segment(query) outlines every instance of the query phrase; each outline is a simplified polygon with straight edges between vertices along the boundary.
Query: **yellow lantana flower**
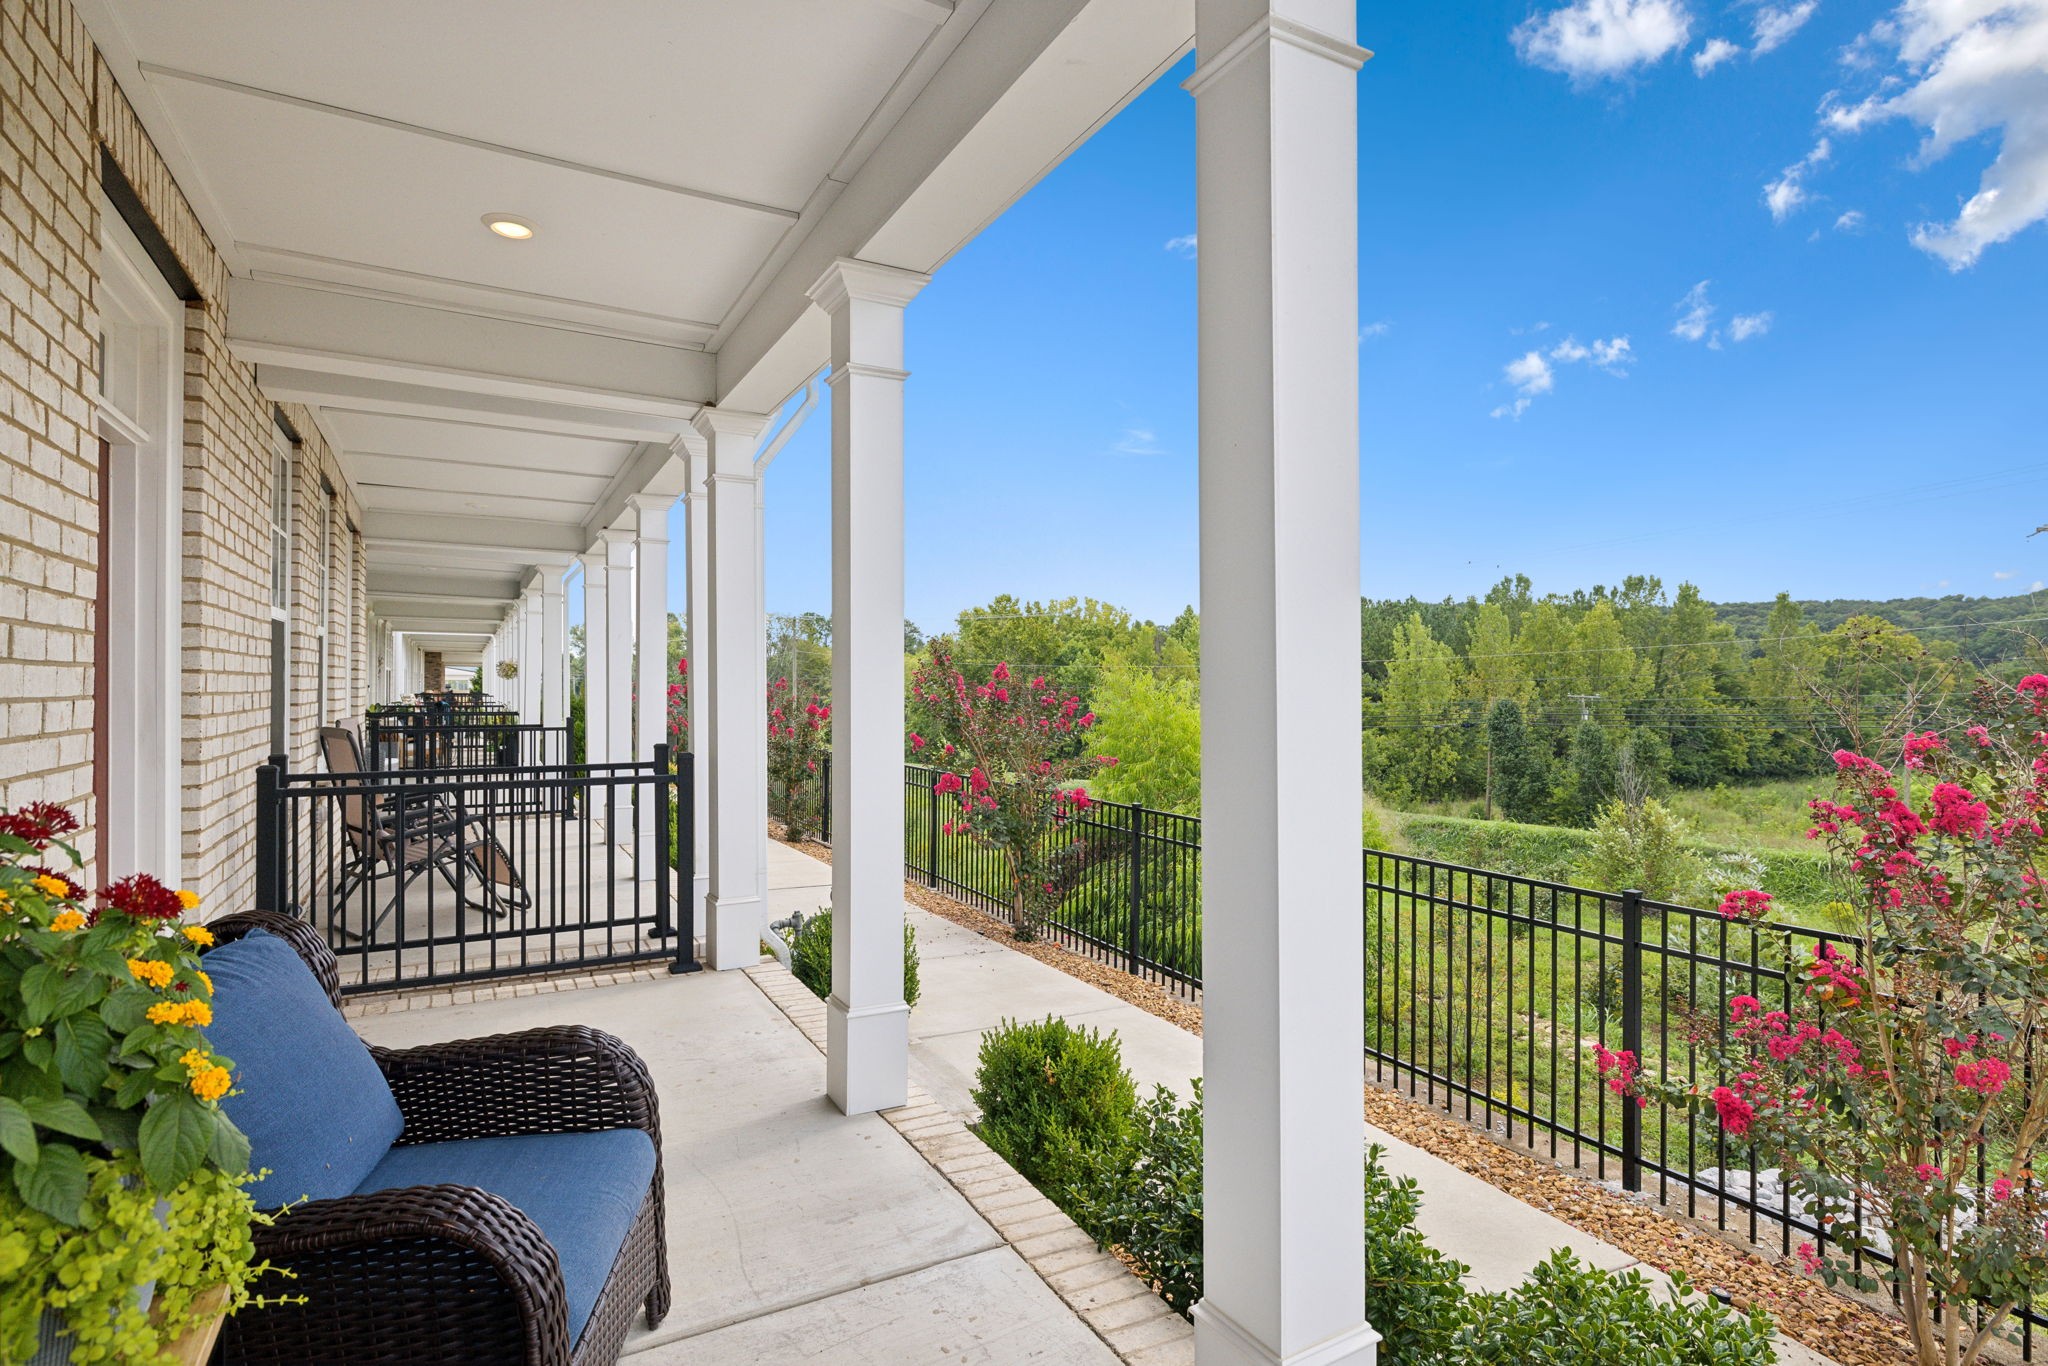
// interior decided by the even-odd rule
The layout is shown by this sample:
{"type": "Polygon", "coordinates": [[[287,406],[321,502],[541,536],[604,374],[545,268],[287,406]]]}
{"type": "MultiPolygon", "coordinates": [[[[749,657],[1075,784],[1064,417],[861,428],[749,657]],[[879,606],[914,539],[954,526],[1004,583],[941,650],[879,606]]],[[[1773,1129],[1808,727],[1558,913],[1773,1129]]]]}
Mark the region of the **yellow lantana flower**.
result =
{"type": "Polygon", "coordinates": [[[81,928],[87,921],[83,913],[75,909],[66,909],[52,919],[50,929],[61,932],[69,932],[81,928]]]}
{"type": "Polygon", "coordinates": [[[198,894],[188,889],[179,889],[176,894],[181,905],[185,910],[189,911],[198,908],[201,899],[198,894]]]}
{"type": "Polygon", "coordinates": [[[211,1066],[192,1076],[189,1083],[190,1089],[200,1100],[211,1101],[217,1100],[230,1089],[231,1077],[227,1069],[217,1066],[211,1066]]]}
{"type": "Polygon", "coordinates": [[[53,897],[62,898],[68,894],[68,887],[62,880],[47,874],[40,874],[33,880],[33,884],[47,895],[53,897]]]}
{"type": "Polygon", "coordinates": [[[179,1059],[180,1064],[186,1067],[191,1074],[196,1075],[214,1065],[211,1057],[204,1050],[195,1048],[186,1051],[179,1059]]]}
{"type": "Polygon", "coordinates": [[[193,974],[204,986],[208,995],[214,994],[214,987],[209,975],[201,969],[193,968],[193,974]]]}
{"type": "Polygon", "coordinates": [[[206,1026],[212,1023],[211,1007],[200,1001],[161,1002],[151,1006],[146,1013],[146,1019],[151,1023],[163,1025],[187,1025],[206,1026]]]}
{"type": "MultiPolygon", "coordinates": [[[[201,926],[185,926],[182,930],[183,935],[189,942],[201,947],[212,947],[216,940],[209,930],[201,926]]],[[[191,895],[188,893],[180,893],[181,897],[191,895]]]]}
{"type": "Polygon", "coordinates": [[[169,986],[174,976],[174,969],[169,963],[150,960],[130,959],[127,964],[132,976],[139,981],[160,989],[169,986]]]}

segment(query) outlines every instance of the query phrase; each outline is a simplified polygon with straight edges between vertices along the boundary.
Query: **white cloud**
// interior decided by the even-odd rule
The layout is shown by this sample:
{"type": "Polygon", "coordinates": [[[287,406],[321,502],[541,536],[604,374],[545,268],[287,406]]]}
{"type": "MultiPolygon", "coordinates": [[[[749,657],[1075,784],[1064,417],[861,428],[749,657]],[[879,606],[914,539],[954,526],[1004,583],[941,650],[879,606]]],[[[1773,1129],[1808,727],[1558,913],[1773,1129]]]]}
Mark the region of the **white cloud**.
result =
{"type": "Polygon", "coordinates": [[[1198,234],[1191,233],[1170,238],[1164,244],[1164,250],[1187,259],[1194,259],[1198,253],[1198,234]]]}
{"type": "Polygon", "coordinates": [[[1708,299],[1709,280],[1702,280],[1691,289],[1675,307],[1682,312],[1671,330],[1672,335],[1684,340],[1697,342],[1706,337],[1716,310],[1708,299]]]}
{"type": "Polygon", "coordinates": [[[1154,430],[1136,427],[1128,427],[1123,430],[1121,438],[1112,448],[1115,453],[1136,456],[1152,456],[1166,453],[1158,446],[1154,430]]]}
{"type": "Polygon", "coordinates": [[[1774,220],[1781,223],[1812,197],[1804,187],[1804,178],[1810,170],[1828,161],[1833,153],[1830,141],[1823,136],[1805,157],[1785,169],[1779,178],[1766,186],[1763,198],[1774,220]]]}
{"type": "Polygon", "coordinates": [[[1870,28],[1854,46],[1870,62],[1885,53],[1894,66],[1871,95],[1856,103],[1824,101],[1823,116],[1829,127],[1848,134],[1885,118],[1904,118],[1925,130],[1917,160],[1923,167],[1988,134],[1998,134],[1998,153],[1981,174],[1978,187],[1951,221],[1921,224],[1910,230],[1912,243],[1958,271],[1973,265],[1987,249],[2048,218],[2048,0],[1903,0],[1889,17],[1870,28]]]}
{"type": "Polygon", "coordinates": [[[1623,77],[1639,66],[1655,63],[1686,44],[1690,34],[1691,16],[1682,0],[1575,0],[1546,14],[1529,16],[1510,35],[1520,57],[1530,64],[1561,72],[1576,81],[1623,77]]]}
{"type": "Polygon", "coordinates": [[[1374,339],[1385,336],[1392,330],[1393,324],[1385,319],[1361,326],[1359,334],[1359,341],[1374,339]]]}
{"type": "Polygon", "coordinates": [[[1704,76],[1716,67],[1741,54],[1742,47],[1724,38],[1716,37],[1709,40],[1692,58],[1692,65],[1696,75],[1704,76]]]}
{"type": "Polygon", "coordinates": [[[2017,571],[1994,571],[1992,575],[1994,580],[2001,581],[2008,580],[2016,576],[2017,571]]]}
{"type": "Polygon", "coordinates": [[[1729,329],[1730,340],[1738,343],[1763,335],[1769,331],[1773,321],[1773,314],[1768,310],[1757,313],[1737,315],[1732,318],[1729,329]]]}
{"type": "Polygon", "coordinates": [[[1838,217],[1834,225],[1837,231],[1850,232],[1855,232],[1861,229],[1865,221],[1865,214],[1860,210],[1852,209],[1845,212],[1838,217]]]}
{"type": "Polygon", "coordinates": [[[1619,336],[1609,339],[1596,339],[1588,346],[1568,335],[1546,353],[1532,349],[1503,367],[1503,375],[1516,391],[1515,401],[1495,407],[1490,416],[1519,418],[1537,397],[1555,389],[1556,371],[1552,364],[1569,365],[1587,362],[1617,377],[1626,377],[1626,366],[1633,364],[1634,356],[1628,336],[1619,336]]]}
{"type": "Polygon", "coordinates": [[[1763,55],[1784,44],[1808,22],[1818,8],[1818,0],[1799,0],[1801,2],[1782,7],[1766,6],[1759,11],[1753,23],[1754,55],[1763,55]]]}
{"type": "Polygon", "coordinates": [[[1498,406],[1492,410],[1491,417],[1510,416],[1519,419],[1536,397],[1554,389],[1554,373],[1541,353],[1533,350],[1507,364],[1503,370],[1504,376],[1515,389],[1517,396],[1513,403],[1498,406]]]}

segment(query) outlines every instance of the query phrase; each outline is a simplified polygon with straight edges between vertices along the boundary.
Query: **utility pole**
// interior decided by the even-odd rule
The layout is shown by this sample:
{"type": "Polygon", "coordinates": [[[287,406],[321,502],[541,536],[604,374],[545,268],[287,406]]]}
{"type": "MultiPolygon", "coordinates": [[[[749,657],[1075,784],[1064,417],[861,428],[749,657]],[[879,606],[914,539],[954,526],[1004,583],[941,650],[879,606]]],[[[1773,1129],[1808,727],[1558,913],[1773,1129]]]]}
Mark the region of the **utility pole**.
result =
{"type": "Polygon", "coordinates": [[[1591,704],[1601,699],[1602,694],[1575,694],[1568,694],[1568,699],[1578,701],[1581,706],[1581,723],[1590,720],[1591,704]]]}

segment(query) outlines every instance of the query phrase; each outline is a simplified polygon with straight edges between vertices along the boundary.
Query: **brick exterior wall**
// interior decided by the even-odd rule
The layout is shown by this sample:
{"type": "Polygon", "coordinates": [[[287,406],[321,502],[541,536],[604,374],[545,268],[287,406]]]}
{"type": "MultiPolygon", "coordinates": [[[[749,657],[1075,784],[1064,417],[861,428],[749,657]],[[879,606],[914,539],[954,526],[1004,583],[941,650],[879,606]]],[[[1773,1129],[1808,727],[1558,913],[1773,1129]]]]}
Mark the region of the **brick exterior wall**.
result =
{"type": "MultiPolygon", "coordinates": [[[[0,0],[0,806],[44,798],[67,804],[92,828],[93,638],[98,561],[97,286],[100,223],[99,148],[107,149],[201,296],[185,314],[181,621],[182,877],[217,912],[247,905],[253,881],[253,772],[269,751],[270,503],[275,410],[227,347],[227,270],[67,0],[0,0]]],[[[283,415],[303,439],[295,458],[290,754],[297,765],[313,763],[319,712],[311,641],[318,604],[318,518],[328,511],[321,475],[337,490],[335,521],[362,520],[335,458],[306,410],[286,407],[283,415]]],[[[336,596],[354,606],[329,622],[329,649],[341,661],[361,650],[365,595],[336,596]]]]}

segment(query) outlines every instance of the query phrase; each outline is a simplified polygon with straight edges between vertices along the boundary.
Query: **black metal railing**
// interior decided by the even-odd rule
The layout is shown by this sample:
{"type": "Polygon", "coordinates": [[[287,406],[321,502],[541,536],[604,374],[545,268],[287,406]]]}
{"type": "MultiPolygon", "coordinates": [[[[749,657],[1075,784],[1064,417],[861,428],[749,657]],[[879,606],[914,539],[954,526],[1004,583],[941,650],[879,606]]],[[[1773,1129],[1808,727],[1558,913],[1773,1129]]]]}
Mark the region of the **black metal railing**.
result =
{"type": "MultiPolygon", "coordinates": [[[[1786,1254],[1807,1239],[1826,1249],[1830,1233],[1706,1113],[1637,1104],[1609,1089],[1594,1059],[1594,1045],[1633,1052],[1646,1070],[1714,1082],[1711,1055],[1727,1040],[1729,999],[1752,995],[1767,1009],[1788,1009],[1805,993],[1806,969],[1823,945],[1850,952],[1857,940],[1834,931],[1786,923],[1729,920],[1714,911],[1376,850],[1363,850],[1367,1061],[1377,1082],[1492,1132],[1496,1137],[1786,1254]]],[[[1096,802],[1050,837],[1045,862],[1058,871],[1060,900],[1039,930],[1111,965],[1193,993],[1201,987],[1200,819],[1118,803],[1096,802]]],[[[1010,915],[1010,869],[1000,852],[944,830],[952,800],[934,793],[938,769],[905,766],[906,872],[911,879],[997,915],[1010,915]]],[[[2030,1306],[2017,1314],[2023,1360],[2034,1360],[2034,1337],[2048,1317],[2030,1306]]],[[[819,823],[830,842],[830,756],[820,764],[819,823]]],[[[1980,1182],[1988,1179],[1989,1154],[1979,1151],[1980,1182]]]]}
{"type": "MultiPolygon", "coordinates": [[[[510,715],[497,718],[467,714],[452,718],[380,713],[365,718],[363,733],[364,760],[370,769],[386,772],[414,772],[492,769],[499,770],[558,769],[571,763],[569,727],[522,723],[510,715]]],[[[570,815],[569,790],[560,786],[525,789],[521,798],[522,808],[536,814],[570,815]]]]}
{"type": "Polygon", "coordinates": [[[696,970],[691,755],[671,756],[663,744],[649,761],[604,765],[438,766],[337,774],[289,772],[279,755],[257,771],[257,907],[301,916],[321,931],[338,958],[345,991],[354,992],[667,959],[678,973],[696,970]]]}

